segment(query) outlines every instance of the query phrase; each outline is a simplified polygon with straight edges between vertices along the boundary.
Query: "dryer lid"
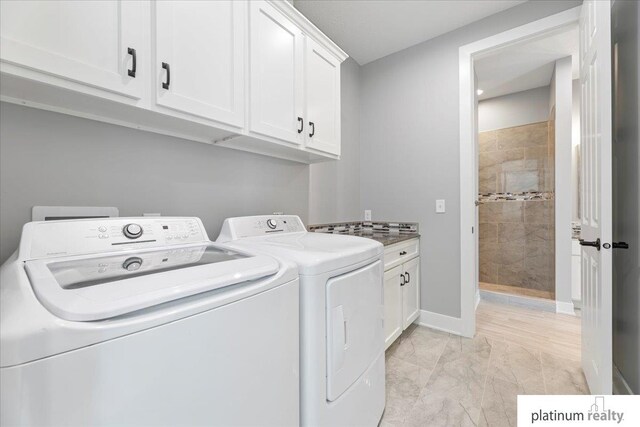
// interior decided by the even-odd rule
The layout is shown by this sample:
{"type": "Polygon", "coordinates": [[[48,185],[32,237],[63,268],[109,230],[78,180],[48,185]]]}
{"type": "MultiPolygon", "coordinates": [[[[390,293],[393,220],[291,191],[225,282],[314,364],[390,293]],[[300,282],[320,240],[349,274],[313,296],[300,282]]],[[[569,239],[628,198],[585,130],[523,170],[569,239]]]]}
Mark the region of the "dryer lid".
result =
{"type": "Polygon", "coordinates": [[[362,262],[381,255],[383,251],[383,245],[375,240],[354,236],[306,232],[301,232],[240,239],[230,243],[234,246],[241,246],[254,249],[267,254],[288,259],[297,263],[300,275],[317,275],[332,271],[362,262]]]}
{"type": "Polygon", "coordinates": [[[35,293],[42,304],[55,315],[67,320],[80,321],[90,321],[110,318],[178,299],[273,275],[279,270],[279,263],[269,256],[254,256],[234,251],[219,245],[211,244],[140,251],[131,251],[93,256],[33,260],[25,262],[25,267],[35,293]]]}

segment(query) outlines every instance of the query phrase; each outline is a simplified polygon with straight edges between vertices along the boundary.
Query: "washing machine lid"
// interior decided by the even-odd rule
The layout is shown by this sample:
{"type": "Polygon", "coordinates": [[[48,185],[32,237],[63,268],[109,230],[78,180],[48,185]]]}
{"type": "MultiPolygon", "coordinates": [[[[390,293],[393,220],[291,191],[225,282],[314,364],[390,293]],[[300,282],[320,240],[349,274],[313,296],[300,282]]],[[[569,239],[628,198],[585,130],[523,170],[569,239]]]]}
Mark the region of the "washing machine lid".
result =
{"type": "Polygon", "coordinates": [[[381,255],[383,251],[383,245],[375,240],[353,236],[317,233],[306,232],[289,233],[241,239],[232,242],[252,248],[266,254],[285,258],[295,262],[298,266],[300,275],[317,275],[332,271],[362,262],[381,255]]]}
{"type": "Polygon", "coordinates": [[[86,256],[32,260],[25,262],[25,267],[33,289],[40,302],[51,312],[61,318],[74,321],[92,321],[110,318],[189,296],[270,276],[278,272],[279,264],[275,259],[262,255],[257,256],[231,250],[223,246],[209,243],[178,247],[132,251],[86,256]]]}

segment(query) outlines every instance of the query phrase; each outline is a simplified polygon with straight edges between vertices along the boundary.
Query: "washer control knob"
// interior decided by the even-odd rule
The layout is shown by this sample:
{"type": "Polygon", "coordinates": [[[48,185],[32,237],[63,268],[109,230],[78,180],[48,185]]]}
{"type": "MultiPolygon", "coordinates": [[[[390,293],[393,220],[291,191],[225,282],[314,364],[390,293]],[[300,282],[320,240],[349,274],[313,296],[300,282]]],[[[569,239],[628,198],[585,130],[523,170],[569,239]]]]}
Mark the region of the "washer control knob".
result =
{"type": "Polygon", "coordinates": [[[276,220],[272,219],[268,219],[267,222],[267,226],[271,229],[275,229],[277,227],[277,223],[276,220]]]}
{"type": "Polygon", "coordinates": [[[142,227],[140,225],[133,223],[129,224],[128,224],[123,227],[123,233],[127,238],[132,239],[136,239],[140,237],[143,233],[142,227]]]}
{"type": "Polygon", "coordinates": [[[136,257],[131,257],[126,259],[122,265],[122,267],[126,270],[131,272],[133,271],[137,271],[141,266],[143,262],[142,258],[136,257]]]}

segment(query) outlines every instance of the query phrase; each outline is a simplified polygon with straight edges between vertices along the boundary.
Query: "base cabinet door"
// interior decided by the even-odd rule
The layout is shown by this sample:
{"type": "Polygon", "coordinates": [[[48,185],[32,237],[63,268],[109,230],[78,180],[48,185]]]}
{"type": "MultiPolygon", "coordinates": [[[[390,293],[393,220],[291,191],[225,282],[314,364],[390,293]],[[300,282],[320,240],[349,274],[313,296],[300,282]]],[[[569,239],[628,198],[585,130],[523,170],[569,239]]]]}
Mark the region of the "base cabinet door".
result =
{"type": "Polygon", "coordinates": [[[403,329],[405,329],[416,320],[419,314],[420,298],[420,285],[419,266],[420,258],[417,257],[403,264],[401,275],[404,276],[404,284],[402,287],[402,315],[403,329]]]}
{"type": "Polygon", "coordinates": [[[148,51],[146,47],[148,36],[145,32],[145,17],[148,13],[148,3],[137,1],[121,1],[112,0],[99,2],[81,1],[0,1],[0,30],[1,44],[0,55],[2,62],[19,66],[38,72],[43,79],[52,76],[137,99],[141,99],[146,81],[141,81],[140,68],[148,51]]]}
{"type": "Polygon", "coordinates": [[[303,143],[304,122],[303,115],[303,65],[304,37],[301,30],[271,5],[262,1],[250,1],[250,38],[249,42],[250,58],[250,131],[275,138],[298,145],[303,143]]]}
{"type": "Polygon", "coordinates": [[[155,23],[154,32],[156,65],[154,63],[156,101],[159,105],[189,114],[235,126],[242,127],[244,123],[244,43],[246,23],[245,17],[247,4],[243,2],[215,1],[163,1],[154,3],[155,11],[155,23]]]}
{"type": "Polygon", "coordinates": [[[389,270],[384,273],[384,320],[385,350],[399,337],[403,330],[402,319],[402,292],[400,275],[402,265],[389,270]]]}
{"type": "Polygon", "coordinates": [[[306,106],[305,111],[306,128],[305,137],[305,145],[310,148],[340,156],[340,62],[317,43],[307,37],[305,49],[306,56],[305,79],[306,106]]]}

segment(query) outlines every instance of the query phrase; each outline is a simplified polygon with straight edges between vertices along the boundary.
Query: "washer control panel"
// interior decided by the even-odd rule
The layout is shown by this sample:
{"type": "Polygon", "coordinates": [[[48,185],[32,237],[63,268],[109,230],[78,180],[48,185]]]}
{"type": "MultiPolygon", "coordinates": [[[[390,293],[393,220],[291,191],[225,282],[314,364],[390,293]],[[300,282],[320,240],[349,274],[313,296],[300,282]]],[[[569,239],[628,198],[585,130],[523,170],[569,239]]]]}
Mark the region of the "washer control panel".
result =
{"type": "Polygon", "coordinates": [[[274,215],[270,216],[256,216],[229,218],[225,220],[219,237],[216,242],[225,242],[242,238],[286,233],[305,232],[306,228],[299,217],[294,215],[274,215]]]}
{"type": "MultiPolygon", "coordinates": [[[[128,249],[158,247],[170,245],[205,242],[209,240],[201,221],[197,218],[169,217],[141,217],[139,218],[114,218],[32,222],[25,225],[19,253],[20,259],[28,259],[48,257],[77,255],[116,251],[122,249],[128,249]]],[[[133,263],[128,267],[135,269],[137,265],[133,263]]]]}

